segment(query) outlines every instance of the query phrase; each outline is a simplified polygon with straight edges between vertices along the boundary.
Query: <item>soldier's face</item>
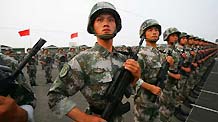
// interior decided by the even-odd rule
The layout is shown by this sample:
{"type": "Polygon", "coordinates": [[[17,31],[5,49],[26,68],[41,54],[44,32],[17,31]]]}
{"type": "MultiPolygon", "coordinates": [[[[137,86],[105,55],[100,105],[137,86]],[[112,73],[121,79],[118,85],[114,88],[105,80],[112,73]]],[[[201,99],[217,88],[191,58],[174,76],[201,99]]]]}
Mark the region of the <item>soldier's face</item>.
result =
{"type": "Polygon", "coordinates": [[[44,53],[47,54],[48,54],[48,50],[44,50],[44,53]]]}
{"type": "Polygon", "coordinates": [[[116,28],[115,18],[110,14],[106,13],[102,13],[104,14],[101,14],[95,19],[94,24],[93,26],[96,34],[98,35],[109,34],[113,34],[115,32],[116,28]]]}
{"type": "Polygon", "coordinates": [[[187,42],[187,38],[186,37],[182,37],[180,41],[180,44],[185,45],[187,42]]]}
{"type": "Polygon", "coordinates": [[[145,31],[145,36],[148,41],[155,41],[156,42],[159,38],[159,34],[160,36],[159,31],[157,27],[151,27],[149,28],[145,31]]]}
{"type": "Polygon", "coordinates": [[[178,41],[178,35],[175,33],[170,35],[168,40],[170,40],[168,42],[170,43],[174,43],[178,41]]]}
{"type": "Polygon", "coordinates": [[[192,40],[194,39],[188,39],[188,44],[192,45],[194,41],[192,40]]]}

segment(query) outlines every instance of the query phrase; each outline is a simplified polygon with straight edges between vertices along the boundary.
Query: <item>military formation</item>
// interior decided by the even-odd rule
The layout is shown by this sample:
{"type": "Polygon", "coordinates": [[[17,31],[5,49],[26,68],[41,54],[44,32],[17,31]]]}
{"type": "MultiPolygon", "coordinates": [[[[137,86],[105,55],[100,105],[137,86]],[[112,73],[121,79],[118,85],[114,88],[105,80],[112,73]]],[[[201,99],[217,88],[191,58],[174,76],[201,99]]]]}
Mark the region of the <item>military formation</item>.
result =
{"type": "MultiPolygon", "coordinates": [[[[113,116],[109,119],[102,116],[104,112],[107,102],[105,94],[117,75],[119,70],[124,69],[131,73],[133,79],[129,84],[129,93],[133,96],[134,102],[133,112],[135,122],[185,122],[194,104],[200,93],[208,74],[209,70],[213,65],[214,59],[218,54],[218,48],[217,44],[208,41],[202,38],[180,31],[175,27],[167,28],[163,33],[163,39],[168,44],[165,46],[159,46],[157,43],[162,33],[162,28],[160,23],[154,19],[147,19],[141,25],[139,31],[139,38],[146,44],[140,44],[139,46],[127,47],[124,45],[117,47],[113,46],[113,39],[122,28],[121,18],[115,7],[111,3],[105,2],[98,2],[92,7],[89,17],[87,29],[88,33],[92,34],[96,36],[96,41],[94,47],[88,47],[85,45],[78,47],[70,47],[67,52],[62,48],[58,48],[57,52],[53,53],[47,48],[42,49],[42,52],[32,57],[26,66],[29,79],[29,83],[21,73],[19,78],[16,79],[16,82],[19,86],[16,93],[9,95],[11,97],[1,96],[0,101],[0,109],[8,104],[3,101],[10,101],[8,106],[12,106],[18,114],[16,116],[10,113],[13,109],[8,108],[8,112],[0,111],[0,122],[34,122],[33,111],[35,107],[35,97],[30,86],[37,86],[36,75],[38,62],[42,65],[42,69],[45,71],[46,83],[52,83],[48,93],[48,104],[52,112],[61,117],[65,115],[75,121],[82,122],[123,122],[123,113],[115,109],[113,116]],[[79,90],[87,101],[89,105],[85,111],[79,109],[76,104],[70,97],[75,95],[79,90]],[[58,69],[59,73],[53,82],[51,73],[54,67],[58,69]],[[14,120],[9,117],[18,117],[23,120],[14,120]],[[133,54],[137,54],[137,61],[132,58],[133,54]]],[[[0,66],[1,76],[0,81],[10,74],[18,66],[18,61],[13,58],[11,49],[6,49],[2,55],[0,52],[0,66]]],[[[128,98],[124,93],[120,99],[122,100],[125,95],[128,98]]],[[[31,50],[32,49],[27,49],[27,53],[31,50]]]]}

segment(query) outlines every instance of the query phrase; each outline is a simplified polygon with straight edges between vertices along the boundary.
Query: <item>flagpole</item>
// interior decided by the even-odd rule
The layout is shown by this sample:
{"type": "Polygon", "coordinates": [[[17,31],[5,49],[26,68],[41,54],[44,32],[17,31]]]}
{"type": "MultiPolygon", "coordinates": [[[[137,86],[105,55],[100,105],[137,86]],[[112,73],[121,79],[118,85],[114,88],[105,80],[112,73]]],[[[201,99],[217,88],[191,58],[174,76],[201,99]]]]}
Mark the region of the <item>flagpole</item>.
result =
{"type": "Polygon", "coordinates": [[[30,43],[29,48],[33,47],[32,46],[31,37],[30,35],[29,38],[30,43]]]}

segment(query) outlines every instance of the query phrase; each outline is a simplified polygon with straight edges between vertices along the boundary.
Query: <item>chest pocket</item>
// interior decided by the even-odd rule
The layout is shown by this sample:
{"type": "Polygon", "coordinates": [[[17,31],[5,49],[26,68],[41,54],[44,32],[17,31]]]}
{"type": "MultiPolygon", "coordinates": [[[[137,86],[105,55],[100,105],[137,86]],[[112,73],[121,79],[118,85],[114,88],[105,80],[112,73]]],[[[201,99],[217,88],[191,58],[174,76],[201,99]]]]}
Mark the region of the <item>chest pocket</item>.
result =
{"type": "Polygon", "coordinates": [[[148,79],[152,79],[156,78],[159,71],[161,67],[161,62],[155,59],[151,60],[150,61],[147,65],[148,66],[147,71],[148,75],[148,79]]]}
{"type": "Polygon", "coordinates": [[[92,82],[92,80],[100,83],[107,83],[112,82],[112,77],[110,71],[105,70],[107,69],[101,68],[94,68],[93,71],[90,76],[91,80],[92,82]]]}

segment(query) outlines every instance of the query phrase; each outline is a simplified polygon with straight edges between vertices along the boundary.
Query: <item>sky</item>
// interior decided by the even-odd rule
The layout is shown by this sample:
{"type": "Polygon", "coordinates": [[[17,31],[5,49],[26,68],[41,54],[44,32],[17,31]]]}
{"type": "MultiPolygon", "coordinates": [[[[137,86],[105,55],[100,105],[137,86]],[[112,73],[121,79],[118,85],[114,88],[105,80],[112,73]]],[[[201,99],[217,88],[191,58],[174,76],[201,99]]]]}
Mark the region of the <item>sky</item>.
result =
{"type": "MultiPolygon", "coordinates": [[[[43,46],[53,45],[60,47],[64,47],[71,46],[68,44],[83,45],[93,46],[96,41],[96,37],[88,33],[87,30],[88,17],[91,9],[94,4],[103,0],[0,0],[0,45],[7,45],[15,48],[26,47],[24,48],[31,47],[41,38],[45,39],[48,42],[43,46]],[[21,37],[19,36],[18,31],[24,30],[26,29],[30,29],[30,35],[21,37]],[[78,31],[78,37],[71,39],[70,35],[78,31]]],[[[218,37],[218,0],[104,0],[113,4],[116,8],[122,19],[122,28],[115,38],[113,44],[118,45],[136,46],[139,42],[139,30],[142,23],[147,19],[156,19],[162,27],[162,34],[158,43],[160,44],[167,43],[163,41],[163,32],[170,27],[175,27],[181,31],[203,38],[209,41],[214,42],[218,37]]]]}

